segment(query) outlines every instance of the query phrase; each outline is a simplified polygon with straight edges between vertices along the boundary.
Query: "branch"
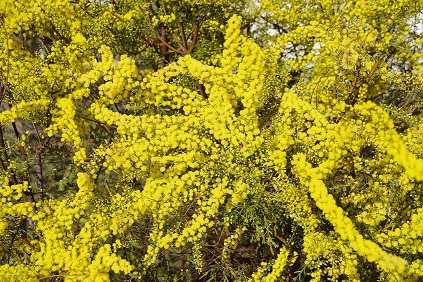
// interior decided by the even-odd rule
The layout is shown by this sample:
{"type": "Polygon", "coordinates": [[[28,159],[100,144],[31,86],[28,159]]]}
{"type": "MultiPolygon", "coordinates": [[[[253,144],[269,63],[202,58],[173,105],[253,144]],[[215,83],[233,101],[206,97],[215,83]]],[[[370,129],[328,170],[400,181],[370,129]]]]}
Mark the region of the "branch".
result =
{"type": "Polygon", "coordinates": [[[42,37],[39,37],[39,39],[47,55],[50,54],[50,51],[48,47],[46,42],[45,41],[42,37]]]}
{"type": "Polygon", "coordinates": [[[366,79],[366,83],[369,83],[375,72],[378,66],[382,60],[384,58],[380,57],[374,64],[369,74],[366,79]]]}
{"type": "Polygon", "coordinates": [[[39,198],[37,199],[42,199],[43,189],[43,172],[42,163],[41,150],[35,150],[34,156],[35,168],[35,172],[37,180],[37,184],[39,192],[38,195],[39,198]]]}
{"type": "Polygon", "coordinates": [[[63,36],[61,34],[56,28],[52,21],[50,21],[52,29],[53,29],[53,32],[57,34],[65,45],[67,46],[69,44],[66,38],[63,36]]]}
{"type": "Polygon", "coordinates": [[[356,92],[357,84],[358,83],[361,70],[362,66],[361,62],[361,58],[358,58],[356,65],[356,75],[352,84],[350,88],[350,94],[348,98],[351,98],[351,104],[354,105],[356,101],[358,94],[353,92],[356,92]]]}
{"type": "Polygon", "coordinates": [[[16,185],[19,183],[17,178],[15,174],[12,170],[8,171],[9,169],[9,158],[6,150],[6,146],[4,140],[3,130],[3,126],[0,126],[0,148],[2,155],[0,158],[0,162],[2,167],[5,172],[10,172],[12,176],[14,184],[16,185]]]}
{"type": "Polygon", "coordinates": [[[102,123],[94,119],[88,118],[77,114],[74,116],[80,118],[94,122],[98,124],[111,136],[112,136],[112,134],[110,130],[108,125],[104,123],[102,123]]]}
{"type": "Polygon", "coordinates": [[[208,96],[207,98],[207,94],[206,94],[204,85],[200,83],[198,83],[198,88],[200,93],[203,98],[207,100],[208,96]]]}
{"type": "Polygon", "coordinates": [[[22,42],[22,43],[28,51],[32,54],[33,50],[34,51],[23,36],[22,37],[15,33],[12,35],[14,36],[22,42]]]}
{"type": "Polygon", "coordinates": [[[191,53],[194,48],[196,43],[198,39],[199,30],[200,26],[200,22],[201,21],[197,20],[196,21],[193,33],[193,38],[189,48],[186,53],[187,54],[191,53]]]}
{"type": "Polygon", "coordinates": [[[176,49],[170,45],[160,36],[156,35],[155,38],[160,40],[162,44],[163,44],[170,49],[175,52],[179,54],[185,54],[179,50],[176,49]]]}
{"type": "Polygon", "coordinates": [[[183,44],[182,49],[184,52],[188,49],[187,40],[184,27],[182,20],[181,22],[180,20],[179,24],[181,28],[182,34],[182,40],[183,44]]]}
{"type": "Polygon", "coordinates": [[[115,10],[118,11],[119,9],[119,7],[117,5],[115,0],[112,0],[112,4],[115,10]]]}

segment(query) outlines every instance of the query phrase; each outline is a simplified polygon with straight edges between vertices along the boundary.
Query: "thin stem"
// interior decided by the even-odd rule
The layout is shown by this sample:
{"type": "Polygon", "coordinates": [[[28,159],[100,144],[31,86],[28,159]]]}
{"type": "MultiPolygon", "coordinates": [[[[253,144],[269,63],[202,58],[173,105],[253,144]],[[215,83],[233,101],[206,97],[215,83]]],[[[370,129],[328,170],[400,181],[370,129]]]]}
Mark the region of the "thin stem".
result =
{"type": "Polygon", "coordinates": [[[384,58],[380,57],[374,64],[369,74],[366,79],[366,83],[369,83],[373,76],[378,66],[382,60],[384,58]]]}
{"type": "Polygon", "coordinates": [[[185,54],[179,50],[176,49],[167,43],[161,36],[157,35],[156,34],[155,38],[160,40],[166,47],[179,54],[185,54]]]}
{"type": "Polygon", "coordinates": [[[198,19],[195,24],[194,30],[193,33],[193,38],[191,43],[189,49],[188,49],[186,54],[190,54],[194,48],[196,43],[198,39],[199,30],[200,26],[200,22],[198,19]]]}
{"type": "Polygon", "coordinates": [[[198,88],[201,95],[204,99],[207,99],[208,98],[206,92],[205,93],[205,88],[203,84],[199,83],[198,84],[198,88]]]}
{"type": "MultiPolygon", "coordinates": [[[[8,155],[6,150],[6,146],[4,140],[3,130],[3,126],[0,126],[0,148],[2,155],[2,156],[0,159],[1,165],[4,171],[7,172],[8,172],[9,168],[9,160],[8,155]]],[[[18,183],[18,181],[16,176],[13,171],[10,171],[11,174],[13,179],[14,184],[17,185],[18,183]]]]}
{"type": "Polygon", "coordinates": [[[183,44],[183,49],[181,49],[185,52],[188,49],[187,40],[184,27],[182,20],[181,22],[180,20],[179,24],[181,28],[183,44]]]}

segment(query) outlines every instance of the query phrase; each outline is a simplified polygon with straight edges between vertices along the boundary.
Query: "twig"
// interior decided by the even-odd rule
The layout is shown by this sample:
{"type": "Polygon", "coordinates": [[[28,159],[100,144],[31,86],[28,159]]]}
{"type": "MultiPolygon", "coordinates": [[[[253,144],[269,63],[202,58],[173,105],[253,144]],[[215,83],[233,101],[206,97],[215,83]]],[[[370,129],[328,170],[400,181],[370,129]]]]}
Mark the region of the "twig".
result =
{"type": "Polygon", "coordinates": [[[102,123],[94,119],[89,118],[79,115],[76,114],[75,116],[79,118],[85,119],[96,123],[100,125],[110,136],[112,135],[110,130],[107,124],[102,123]]]}
{"type": "MultiPolygon", "coordinates": [[[[166,42],[162,37],[163,36],[156,35],[155,38],[160,40],[162,44],[162,49],[163,47],[163,45],[175,52],[181,54],[185,54],[181,51],[176,49],[166,42]]],[[[163,29],[162,32],[163,34],[163,29]]],[[[162,28],[164,28],[163,26],[162,28]]],[[[163,52],[163,49],[162,50],[163,52]]]]}
{"type": "Polygon", "coordinates": [[[49,49],[46,43],[42,37],[39,37],[39,39],[41,43],[44,48],[45,51],[48,56],[50,53],[49,49]]]}
{"type": "Polygon", "coordinates": [[[182,49],[184,52],[188,49],[187,40],[184,27],[182,20],[181,22],[180,20],[179,24],[181,29],[182,35],[182,40],[183,44],[182,49]]]}
{"type": "Polygon", "coordinates": [[[194,48],[196,43],[198,39],[199,30],[200,26],[200,22],[201,21],[197,20],[196,21],[193,33],[193,38],[189,48],[186,53],[186,54],[190,54],[194,48]]]}
{"type": "Polygon", "coordinates": [[[373,65],[373,66],[369,74],[366,79],[366,83],[369,83],[373,76],[378,66],[382,60],[384,58],[380,57],[373,65]]]}
{"type": "Polygon", "coordinates": [[[198,88],[201,95],[206,101],[208,97],[207,98],[207,94],[206,94],[204,85],[200,83],[198,83],[198,88]]]}
{"type": "Polygon", "coordinates": [[[117,5],[115,0],[112,0],[112,4],[115,10],[118,11],[119,9],[119,7],[117,5]]]}
{"type": "Polygon", "coordinates": [[[4,40],[6,41],[7,55],[7,66],[8,66],[6,74],[5,81],[3,82],[2,80],[3,89],[1,94],[0,95],[0,104],[5,96],[8,86],[8,81],[10,73],[10,53],[9,42],[8,40],[4,40]]]}
{"type": "Polygon", "coordinates": [[[66,38],[63,36],[61,34],[56,28],[52,21],[50,21],[52,29],[53,29],[53,32],[57,34],[65,45],[67,46],[69,44],[66,38]]]}
{"type": "MultiPolygon", "coordinates": [[[[0,125],[0,148],[2,155],[1,159],[0,157],[0,162],[2,167],[5,172],[8,172],[9,168],[9,158],[6,150],[6,146],[4,140],[3,130],[3,126],[0,125]]],[[[12,176],[14,184],[16,185],[19,183],[17,178],[14,172],[11,170],[10,172],[12,176]]]]}

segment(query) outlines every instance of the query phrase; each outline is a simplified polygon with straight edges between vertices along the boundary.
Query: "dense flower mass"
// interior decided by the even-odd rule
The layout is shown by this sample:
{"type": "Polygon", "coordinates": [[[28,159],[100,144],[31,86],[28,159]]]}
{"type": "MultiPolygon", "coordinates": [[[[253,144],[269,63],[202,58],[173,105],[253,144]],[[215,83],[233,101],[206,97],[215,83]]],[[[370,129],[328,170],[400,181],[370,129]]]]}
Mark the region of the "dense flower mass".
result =
{"type": "Polygon", "coordinates": [[[134,1],[2,0],[0,4],[0,186],[0,281],[408,281],[420,281],[423,276],[423,66],[423,47],[421,37],[423,1],[322,1],[318,4],[307,1],[227,1],[134,1]]]}

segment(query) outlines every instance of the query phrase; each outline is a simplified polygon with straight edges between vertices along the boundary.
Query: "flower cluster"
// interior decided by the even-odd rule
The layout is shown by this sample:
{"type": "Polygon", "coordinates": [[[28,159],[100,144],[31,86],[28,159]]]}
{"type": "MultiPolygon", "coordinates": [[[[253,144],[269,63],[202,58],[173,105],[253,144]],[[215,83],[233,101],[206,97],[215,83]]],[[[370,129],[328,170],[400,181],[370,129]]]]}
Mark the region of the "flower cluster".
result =
{"type": "Polygon", "coordinates": [[[176,280],[219,277],[223,280],[268,281],[288,280],[302,269],[309,271],[313,281],[346,279],[359,282],[369,275],[378,279],[419,281],[423,275],[422,208],[423,152],[421,102],[422,47],[410,20],[419,16],[422,2],[413,7],[402,1],[393,4],[385,0],[342,3],[325,0],[318,5],[297,0],[288,3],[274,0],[252,1],[163,1],[159,4],[146,1],[70,1],[60,0],[24,2],[6,0],[0,3],[0,95],[5,109],[0,113],[0,239],[9,250],[0,259],[0,281],[34,281],[63,277],[65,281],[151,280],[176,280]],[[251,12],[248,17],[230,16],[225,34],[221,25],[232,9],[251,12]],[[205,12],[206,19],[191,16],[205,12]]]}
{"type": "Polygon", "coordinates": [[[263,281],[270,282],[279,281],[277,280],[281,278],[280,277],[284,270],[285,265],[287,262],[289,251],[285,249],[281,249],[279,254],[272,266],[271,272],[265,275],[264,274],[265,271],[268,267],[267,263],[262,263],[262,265],[258,270],[257,272],[252,275],[252,279],[248,280],[251,281],[263,281]]]}

